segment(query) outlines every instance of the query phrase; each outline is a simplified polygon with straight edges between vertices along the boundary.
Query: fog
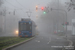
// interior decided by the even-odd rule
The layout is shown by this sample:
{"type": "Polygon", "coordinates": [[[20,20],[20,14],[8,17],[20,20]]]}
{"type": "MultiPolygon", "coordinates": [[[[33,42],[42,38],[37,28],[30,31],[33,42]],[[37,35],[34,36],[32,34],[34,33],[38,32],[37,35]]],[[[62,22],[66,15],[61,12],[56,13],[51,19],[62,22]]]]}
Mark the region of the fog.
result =
{"type": "MultiPolygon", "coordinates": [[[[66,15],[64,11],[54,10],[51,11],[51,8],[56,9],[62,9],[66,11],[67,12],[68,12],[68,17],[70,15],[69,14],[71,14],[70,16],[72,15],[72,14],[73,13],[67,11],[67,8],[65,2],[68,2],[69,0],[64,1],[66,0],[59,0],[59,3],[58,0],[37,0],[39,1],[35,0],[31,0],[33,1],[27,0],[21,0],[23,1],[19,0],[14,1],[16,0],[3,0],[3,4],[1,1],[2,5],[1,6],[1,10],[0,10],[2,13],[2,15],[0,15],[1,17],[0,16],[1,20],[0,18],[1,23],[0,21],[1,26],[0,26],[2,29],[0,30],[2,30],[0,34],[6,36],[15,36],[16,34],[15,35],[15,30],[18,30],[18,21],[20,21],[22,17],[23,18],[28,18],[28,16],[26,12],[29,11],[30,8],[31,13],[32,11],[30,18],[35,22],[38,27],[39,34],[45,36],[45,37],[53,33],[55,32],[53,31],[61,30],[59,31],[64,31],[62,30],[66,28],[63,28],[62,23],[66,21],[65,17],[66,19],[66,15]],[[44,10],[48,13],[44,14],[43,15],[43,11],[39,10],[37,11],[39,12],[36,12],[35,7],[37,4],[39,8],[42,6],[50,7],[49,8],[44,10]],[[38,15],[38,18],[36,18],[36,15],[38,15]],[[48,10],[49,9],[49,13],[48,10]]],[[[70,17],[69,17],[68,18],[69,23],[70,21],[71,23],[70,18],[70,17]]]]}
{"type": "Polygon", "coordinates": [[[38,25],[39,28],[38,28],[40,32],[40,34],[46,37],[51,36],[51,34],[53,34],[55,30],[56,32],[58,27],[58,30],[62,31],[64,31],[62,30],[66,28],[63,28],[62,23],[66,21],[65,17],[66,19],[66,15],[64,11],[54,10],[51,11],[51,8],[56,9],[64,9],[65,10],[64,4],[63,6],[60,2],[58,6],[58,1],[51,1],[53,2],[49,2],[51,3],[46,6],[49,7],[49,13],[47,8],[46,11],[48,13],[44,14],[43,15],[43,11],[41,14],[39,18],[39,19],[38,23],[37,21],[38,25]]]}

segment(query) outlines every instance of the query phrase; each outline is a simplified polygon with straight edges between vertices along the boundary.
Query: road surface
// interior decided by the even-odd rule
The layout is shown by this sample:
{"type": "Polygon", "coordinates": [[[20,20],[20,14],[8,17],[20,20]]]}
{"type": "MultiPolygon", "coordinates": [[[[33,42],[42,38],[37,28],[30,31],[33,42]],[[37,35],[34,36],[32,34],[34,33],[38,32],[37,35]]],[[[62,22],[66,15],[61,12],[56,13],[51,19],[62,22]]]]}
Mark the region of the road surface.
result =
{"type": "Polygon", "coordinates": [[[35,39],[32,40],[19,46],[13,48],[10,50],[61,50],[63,49],[59,47],[61,46],[66,46],[70,43],[68,41],[64,39],[60,36],[59,36],[52,34],[48,34],[45,36],[43,36],[39,34],[39,35],[36,36],[35,39]],[[54,46],[60,46],[56,48],[54,46]]]}

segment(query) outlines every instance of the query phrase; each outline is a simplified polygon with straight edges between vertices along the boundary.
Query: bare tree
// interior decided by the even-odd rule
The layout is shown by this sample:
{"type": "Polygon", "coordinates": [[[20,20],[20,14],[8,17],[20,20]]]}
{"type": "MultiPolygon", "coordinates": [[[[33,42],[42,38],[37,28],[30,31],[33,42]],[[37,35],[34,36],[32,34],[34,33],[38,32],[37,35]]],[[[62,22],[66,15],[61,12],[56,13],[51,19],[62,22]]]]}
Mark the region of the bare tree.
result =
{"type": "Polygon", "coordinates": [[[69,8],[67,8],[69,12],[71,9],[75,10],[75,0],[70,0],[70,2],[65,2],[68,7],[69,8]]]}

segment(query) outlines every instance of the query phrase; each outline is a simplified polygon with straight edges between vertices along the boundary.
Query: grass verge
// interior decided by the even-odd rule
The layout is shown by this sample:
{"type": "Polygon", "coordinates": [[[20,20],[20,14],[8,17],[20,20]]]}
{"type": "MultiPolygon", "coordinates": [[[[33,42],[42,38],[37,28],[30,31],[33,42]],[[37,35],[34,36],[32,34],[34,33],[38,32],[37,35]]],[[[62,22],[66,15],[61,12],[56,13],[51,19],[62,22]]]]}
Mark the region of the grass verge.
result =
{"type": "Polygon", "coordinates": [[[2,50],[2,49],[13,45],[24,41],[29,39],[31,38],[26,38],[14,37],[0,37],[0,50],[2,50]]]}

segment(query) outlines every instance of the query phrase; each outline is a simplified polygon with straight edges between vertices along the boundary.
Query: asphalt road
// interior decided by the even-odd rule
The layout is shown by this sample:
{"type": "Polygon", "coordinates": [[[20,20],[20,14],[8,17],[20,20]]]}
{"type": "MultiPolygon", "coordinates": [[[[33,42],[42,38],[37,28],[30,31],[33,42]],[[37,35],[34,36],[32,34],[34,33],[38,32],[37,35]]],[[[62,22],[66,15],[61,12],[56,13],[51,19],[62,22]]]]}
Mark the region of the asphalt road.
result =
{"type": "Polygon", "coordinates": [[[40,35],[38,35],[32,40],[19,46],[13,48],[10,50],[62,50],[62,46],[66,46],[70,43],[68,41],[64,39],[60,36],[55,35],[53,34],[49,34],[45,36],[43,36],[39,34],[40,35]]]}
{"type": "Polygon", "coordinates": [[[68,33],[68,39],[69,39],[73,42],[72,47],[73,45],[74,49],[71,50],[75,50],[75,39],[75,35],[73,35],[70,33],[68,33]]]}

